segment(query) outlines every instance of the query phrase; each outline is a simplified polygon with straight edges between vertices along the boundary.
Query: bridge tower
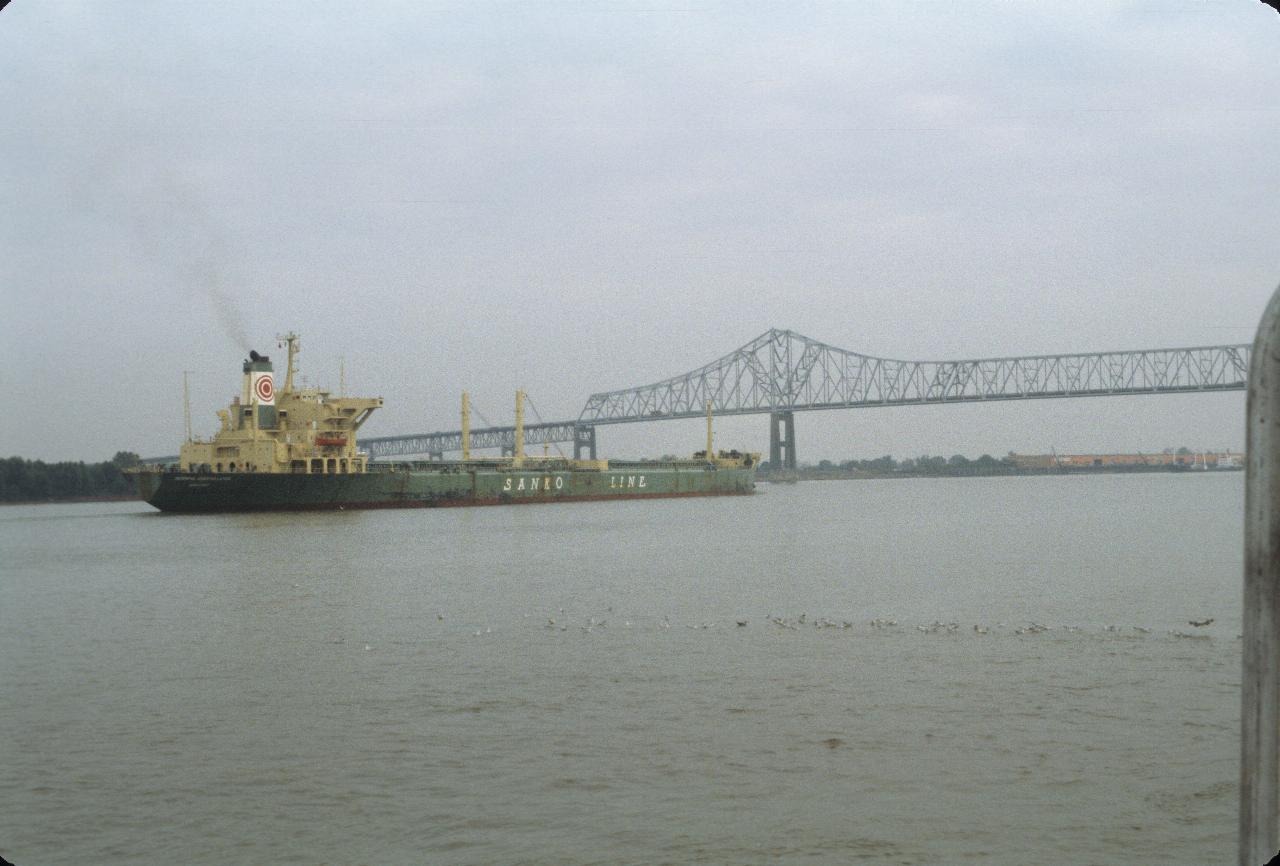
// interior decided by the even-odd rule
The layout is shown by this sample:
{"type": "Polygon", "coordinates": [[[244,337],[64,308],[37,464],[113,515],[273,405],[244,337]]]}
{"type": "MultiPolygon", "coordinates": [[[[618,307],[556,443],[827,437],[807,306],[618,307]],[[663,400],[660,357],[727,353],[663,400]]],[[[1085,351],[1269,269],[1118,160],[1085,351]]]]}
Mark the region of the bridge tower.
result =
{"type": "Polygon", "coordinates": [[[779,469],[795,470],[797,466],[795,447],[795,439],[794,416],[792,411],[770,413],[770,467],[775,471],[779,469]]]}
{"type": "Polygon", "coordinates": [[[574,460],[582,459],[582,451],[586,451],[590,460],[597,460],[596,443],[596,430],[595,426],[575,425],[574,430],[574,460]]]}

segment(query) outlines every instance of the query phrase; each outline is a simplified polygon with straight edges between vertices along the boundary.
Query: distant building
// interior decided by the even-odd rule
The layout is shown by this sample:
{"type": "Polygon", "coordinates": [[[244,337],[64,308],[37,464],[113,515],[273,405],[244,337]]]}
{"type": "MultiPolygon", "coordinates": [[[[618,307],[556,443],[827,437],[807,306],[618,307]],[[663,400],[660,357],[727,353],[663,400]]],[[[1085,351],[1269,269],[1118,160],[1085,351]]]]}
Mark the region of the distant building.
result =
{"type": "Polygon", "coordinates": [[[1078,468],[1114,466],[1158,466],[1181,465],[1191,468],[1223,469],[1235,469],[1244,467],[1245,454],[1233,452],[1156,453],[1148,454],[1017,454],[1011,452],[1007,458],[1019,469],[1078,468]]]}

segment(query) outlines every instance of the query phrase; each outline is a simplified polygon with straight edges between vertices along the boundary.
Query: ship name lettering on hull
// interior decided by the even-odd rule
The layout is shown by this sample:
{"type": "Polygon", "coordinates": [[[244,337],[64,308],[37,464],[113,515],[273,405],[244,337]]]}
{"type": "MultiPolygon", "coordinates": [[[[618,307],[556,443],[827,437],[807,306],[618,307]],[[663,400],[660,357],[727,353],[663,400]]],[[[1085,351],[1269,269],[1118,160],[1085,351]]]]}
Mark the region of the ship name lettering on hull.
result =
{"type": "Polygon", "coordinates": [[[643,475],[610,475],[610,489],[636,488],[646,488],[646,477],[643,475]]]}
{"type": "Polygon", "coordinates": [[[541,491],[562,490],[564,485],[564,478],[560,476],[544,476],[528,478],[522,477],[515,479],[508,477],[504,479],[503,492],[534,491],[541,491]]]}

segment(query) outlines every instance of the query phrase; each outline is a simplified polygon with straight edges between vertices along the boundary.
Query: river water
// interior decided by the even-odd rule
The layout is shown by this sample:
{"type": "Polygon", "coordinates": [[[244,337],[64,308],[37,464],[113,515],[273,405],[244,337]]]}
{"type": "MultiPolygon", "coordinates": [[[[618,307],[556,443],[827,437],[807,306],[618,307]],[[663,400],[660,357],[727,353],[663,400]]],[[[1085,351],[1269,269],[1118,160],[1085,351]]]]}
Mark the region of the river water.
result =
{"type": "Polygon", "coordinates": [[[194,517],[159,515],[138,502],[0,508],[0,854],[16,864],[654,864],[882,863],[887,864],[1201,864],[1234,862],[1237,791],[1243,474],[1172,474],[763,484],[755,497],[488,508],[194,517]]]}

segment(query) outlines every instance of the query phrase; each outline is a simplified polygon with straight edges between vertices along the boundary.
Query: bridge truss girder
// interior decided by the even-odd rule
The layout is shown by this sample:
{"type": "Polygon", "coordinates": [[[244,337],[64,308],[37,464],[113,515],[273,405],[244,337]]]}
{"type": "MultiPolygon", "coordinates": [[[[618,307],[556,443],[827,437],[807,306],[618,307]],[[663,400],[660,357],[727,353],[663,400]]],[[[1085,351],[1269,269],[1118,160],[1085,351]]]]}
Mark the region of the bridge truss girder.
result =
{"type": "MultiPolygon", "coordinates": [[[[448,452],[462,450],[462,431],[450,431],[410,435],[360,438],[359,443],[362,450],[367,450],[373,459],[424,454],[438,456],[448,452]]],[[[534,445],[567,442],[587,441],[586,435],[577,433],[579,425],[572,421],[525,425],[525,443],[534,445]]],[[[490,427],[470,430],[471,449],[498,449],[505,453],[514,451],[515,427],[490,427]]],[[[591,449],[594,454],[594,433],[589,439],[591,449]]]]}
{"type": "MultiPolygon", "coordinates": [[[[1244,390],[1252,346],[1236,345],[939,361],[903,361],[870,356],[834,347],[787,330],[771,329],[738,349],[698,369],[645,386],[592,394],[577,420],[525,425],[525,444],[574,442],[576,455],[595,452],[595,426],[704,417],[708,399],[715,415],[771,414],[771,451],[781,450],[782,462],[795,467],[793,411],[1016,400],[1244,390]]],[[[461,431],[361,439],[373,458],[427,454],[435,456],[461,450],[461,431]]],[[[471,431],[471,448],[514,450],[514,427],[493,427],[471,431]]]]}
{"type": "Polygon", "coordinates": [[[579,418],[579,424],[592,425],[700,417],[710,399],[714,414],[725,415],[979,401],[1236,390],[1244,389],[1251,346],[1239,345],[941,361],[903,361],[873,357],[830,346],[789,331],[772,329],[739,349],[699,369],[646,386],[593,394],[579,418]]]}

